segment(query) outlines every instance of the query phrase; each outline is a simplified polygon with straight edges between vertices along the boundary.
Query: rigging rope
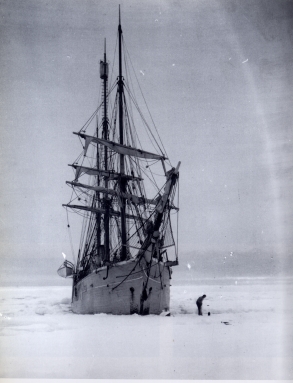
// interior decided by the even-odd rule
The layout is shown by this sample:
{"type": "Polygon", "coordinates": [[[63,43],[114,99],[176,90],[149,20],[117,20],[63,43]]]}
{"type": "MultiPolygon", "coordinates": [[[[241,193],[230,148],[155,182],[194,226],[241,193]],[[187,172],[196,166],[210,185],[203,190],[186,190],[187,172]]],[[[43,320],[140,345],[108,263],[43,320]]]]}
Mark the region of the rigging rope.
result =
{"type": "MultiPolygon", "coordinates": [[[[157,133],[162,146],[164,150],[166,155],[168,156],[165,148],[162,141],[157,128],[155,124],[149,109],[145,98],[141,88],[133,66],[129,53],[125,43],[123,39],[123,44],[125,52],[126,52],[132,67],[133,71],[143,98],[148,111],[151,119],[153,123],[155,129],[157,133]]],[[[159,145],[157,144],[162,154],[164,154],[161,149],[159,145]]],[[[172,166],[170,162],[169,160],[170,166],[172,166]]]]}
{"type": "MultiPolygon", "coordinates": [[[[179,210],[177,212],[177,240],[175,246],[176,261],[178,262],[179,245],[179,210]]],[[[177,204],[178,210],[179,208],[179,177],[178,180],[178,187],[177,200],[177,204]]]]}

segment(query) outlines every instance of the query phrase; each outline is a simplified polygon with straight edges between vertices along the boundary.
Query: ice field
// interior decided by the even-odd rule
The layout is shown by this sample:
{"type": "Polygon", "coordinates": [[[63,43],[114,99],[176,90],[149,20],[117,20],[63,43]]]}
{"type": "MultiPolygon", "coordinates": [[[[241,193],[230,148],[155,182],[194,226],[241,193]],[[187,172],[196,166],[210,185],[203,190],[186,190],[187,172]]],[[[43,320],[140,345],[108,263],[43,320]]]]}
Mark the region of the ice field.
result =
{"type": "Polygon", "coordinates": [[[293,323],[292,302],[292,279],[243,278],[214,281],[203,281],[190,285],[172,285],[171,290],[171,316],[149,316],[77,315],[72,313],[70,309],[71,287],[0,287],[0,320],[1,324],[0,341],[0,368],[1,378],[42,378],[157,379],[293,379],[292,342],[293,323]],[[195,301],[204,292],[207,296],[203,308],[203,317],[198,316],[195,301]]]}

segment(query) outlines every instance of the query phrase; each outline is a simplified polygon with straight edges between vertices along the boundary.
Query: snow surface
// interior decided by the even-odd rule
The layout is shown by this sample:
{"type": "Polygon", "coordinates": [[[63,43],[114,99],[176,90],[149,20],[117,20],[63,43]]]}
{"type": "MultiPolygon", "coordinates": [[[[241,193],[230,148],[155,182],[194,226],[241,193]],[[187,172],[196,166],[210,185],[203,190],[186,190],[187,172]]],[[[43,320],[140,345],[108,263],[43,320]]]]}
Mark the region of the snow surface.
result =
{"type": "Polygon", "coordinates": [[[0,321],[1,325],[0,340],[0,378],[39,378],[176,379],[293,379],[292,340],[293,319],[292,304],[292,279],[275,280],[271,279],[242,279],[235,280],[207,281],[200,285],[171,286],[171,316],[148,316],[78,315],[72,313],[70,309],[71,287],[0,287],[0,321]],[[203,308],[203,317],[197,315],[195,301],[204,292],[207,296],[203,308]]]}

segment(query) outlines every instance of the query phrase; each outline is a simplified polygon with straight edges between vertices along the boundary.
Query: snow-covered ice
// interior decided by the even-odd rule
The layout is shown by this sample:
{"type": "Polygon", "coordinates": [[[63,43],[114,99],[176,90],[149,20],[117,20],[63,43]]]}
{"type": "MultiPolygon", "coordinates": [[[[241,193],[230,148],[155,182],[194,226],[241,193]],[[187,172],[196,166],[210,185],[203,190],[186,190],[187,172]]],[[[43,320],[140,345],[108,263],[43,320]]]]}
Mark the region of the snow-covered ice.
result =
{"type": "Polygon", "coordinates": [[[258,279],[241,279],[220,280],[216,282],[206,281],[191,285],[176,285],[171,287],[171,316],[115,316],[103,314],[95,315],[75,315],[70,310],[71,287],[0,287],[0,321],[1,325],[0,340],[0,370],[1,378],[51,378],[190,379],[293,379],[292,340],[293,321],[292,308],[292,279],[273,280],[268,278],[258,279]],[[195,301],[204,292],[207,296],[203,308],[203,317],[198,316],[195,301]]]}

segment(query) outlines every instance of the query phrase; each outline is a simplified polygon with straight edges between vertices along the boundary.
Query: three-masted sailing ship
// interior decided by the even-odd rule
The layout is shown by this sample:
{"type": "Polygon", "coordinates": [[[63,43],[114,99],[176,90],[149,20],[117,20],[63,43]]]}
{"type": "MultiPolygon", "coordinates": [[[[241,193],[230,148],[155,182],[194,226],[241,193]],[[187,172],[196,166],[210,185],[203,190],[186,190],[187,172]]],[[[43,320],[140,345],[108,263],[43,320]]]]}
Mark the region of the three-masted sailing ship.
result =
{"type": "Polygon", "coordinates": [[[72,312],[82,314],[106,313],[117,314],[159,314],[169,311],[170,301],[170,283],[173,266],[178,265],[178,248],[174,238],[172,224],[178,215],[178,187],[180,161],[176,167],[172,167],[164,152],[161,140],[156,137],[143,115],[135,99],[131,84],[128,80],[129,65],[126,64],[128,56],[123,37],[119,9],[118,44],[118,76],[109,87],[109,65],[107,60],[105,43],[104,59],[100,61],[101,101],[97,109],[80,131],[75,133],[82,143],[83,149],[81,154],[71,166],[75,176],[73,181],[66,182],[72,189],[71,201],[64,205],[67,211],[74,211],[83,216],[83,222],[78,257],[72,262],[65,260],[58,270],[60,276],[73,278],[72,295],[72,312]],[[140,135],[135,126],[134,120],[136,115],[140,117],[140,127],[144,127],[155,149],[151,151],[142,149],[140,135]],[[89,126],[94,126],[94,133],[88,133],[89,126]],[[159,186],[156,180],[159,171],[161,184],[159,186]],[[154,188],[148,185],[147,180],[154,188]]]}

